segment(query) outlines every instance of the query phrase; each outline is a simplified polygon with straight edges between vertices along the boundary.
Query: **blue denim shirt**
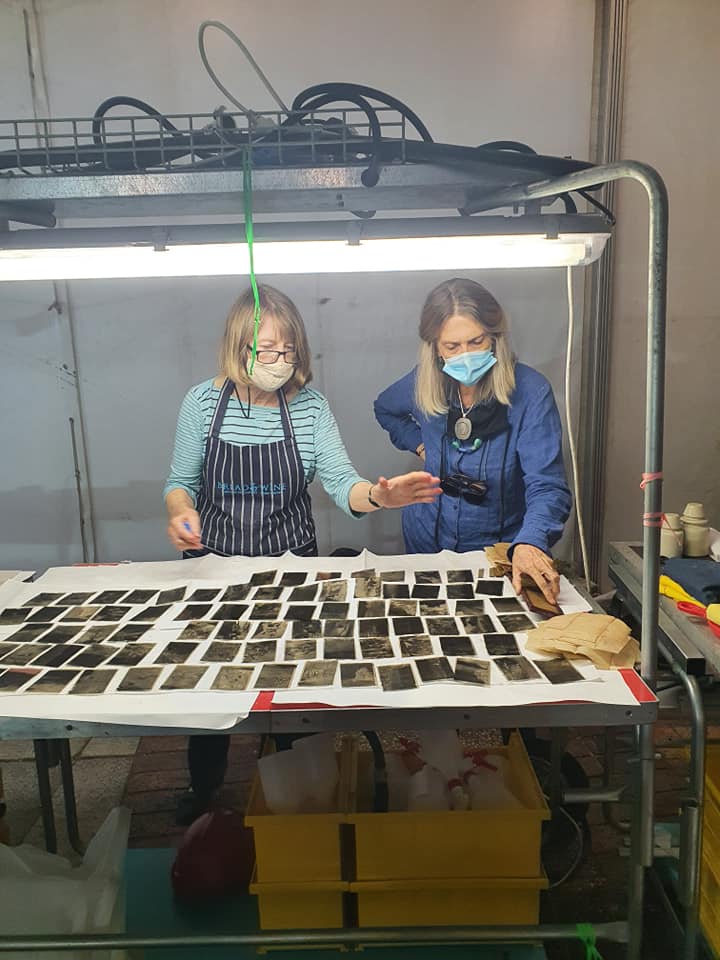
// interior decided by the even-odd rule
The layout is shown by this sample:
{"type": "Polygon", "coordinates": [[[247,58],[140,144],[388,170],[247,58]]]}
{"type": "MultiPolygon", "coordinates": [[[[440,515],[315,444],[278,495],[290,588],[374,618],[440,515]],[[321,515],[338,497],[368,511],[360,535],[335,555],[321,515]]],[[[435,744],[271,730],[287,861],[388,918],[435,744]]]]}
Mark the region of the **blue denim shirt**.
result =
{"type": "Polygon", "coordinates": [[[533,545],[548,553],[559,538],[570,512],[572,500],[566,480],[562,454],[562,426],[550,384],[542,374],[519,362],[515,368],[516,385],[508,412],[509,429],[485,441],[474,452],[470,444],[452,445],[454,438],[446,435],[447,416],[427,417],[418,410],[414,398],[416,371],[412,371],[380,394],[374,405],[375,417],[398,449],[415,452],[421,442],[425,445],[425,468],[440,478],[458,472],[486,482],[489,490],[481,504],[474,504],[442,494],[433,504],[416,504],[403,509],[403,530],[407,552],[428,553],[446,549],[461,552],[477,550],[500,541],[533,545]]]}

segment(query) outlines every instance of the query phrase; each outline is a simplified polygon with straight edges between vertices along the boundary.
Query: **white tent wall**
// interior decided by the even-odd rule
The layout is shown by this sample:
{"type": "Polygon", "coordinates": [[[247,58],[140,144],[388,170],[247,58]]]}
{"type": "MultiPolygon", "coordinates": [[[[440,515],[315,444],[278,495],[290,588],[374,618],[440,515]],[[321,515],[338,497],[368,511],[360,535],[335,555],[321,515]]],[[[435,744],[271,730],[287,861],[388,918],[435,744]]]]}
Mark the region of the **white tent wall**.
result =
{"type": "MultiPolygon", "coordinates": [[[[369,1],[360,6],[279,0],[213,3],[86,0],[35,0],[51,116],[90,116],[102,99],[119,93],[142,98],[164,112],[210,111],[224,100],[202,69],[196,46],[197,23],[206,15],[223,20],[243,37],[281,95],[288,101],[305,86],[329,79],[369,83],[402,98],[419,113],[438,141],[472,144],[494,139],[519,139],[546,153],[587,157],[589,140],[594,18],[593,0],[447,0],[441,5],[417,0],[369,1]]],[[[162,488],[167,473],[179,403],[188,387],[214,374],[216,350],[227,309],[241,286],[235,279],[87,281],[68,285],[87,449],[88,474],[99,560],[160,559],[175,555],[166,540],[162,488]]],[[[0,426],[3,469],[0,475],[0,567],[43,567],[82,559],[68,416],[78,420],[78,396],[64,363],[73,371],[66,302],[61,316],[48,308],[56,298],[52,284],[0,285],[0,344],[3,415],[0,426]]],[[[394,450],[372,417],[372,401],[380,390],[412,367],[416,351],[419,310],[427,291],[450,273],[265,278],[295,298],[307,323],[314,355],[315,386],[327,395],[358,472],[373,478],[417,467],[417,459],[394,450]]],[[[561,405],[566,323],[564,271],[528,270],[472,273],[495,293],[510,313],[518,355],[550,377],[561,405]]],[[[339,512],[315,483],[312,492],[321,553],[346,545],[390,553],[402,550],[398,511],[355,520],[339,512]]],[[[0,118],[33,116],[23,14],[33,5],[17,0],[0,4],[0,118]]],[[[208,34],[209,52],[218,74],[241,100],[260,110],[274,106],[236,48],[224,36],[208,34]]]]}

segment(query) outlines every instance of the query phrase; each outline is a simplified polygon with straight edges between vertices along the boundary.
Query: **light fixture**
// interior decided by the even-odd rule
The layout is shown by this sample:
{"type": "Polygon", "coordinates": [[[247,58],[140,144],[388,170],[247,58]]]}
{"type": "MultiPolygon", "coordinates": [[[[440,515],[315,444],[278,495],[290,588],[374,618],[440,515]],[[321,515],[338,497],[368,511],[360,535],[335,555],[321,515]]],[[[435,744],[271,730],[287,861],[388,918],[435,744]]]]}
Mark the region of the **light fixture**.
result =
{"type": "MultiPolygon", "coordinates": [[[[514,217],[410,218],[403,220],[370,220],[323,222],[255,223],[254,268],[259,275],[491,269],[514,267],[557,267],[585,265],[600,257],[611,230],[605,219],[592,215],[543,215],[514,217]]],[[[237,240],[243,225],[222,224],[214,225],[152,228],[132,227],[12,231],[0,237],[0,281],[220,276],[245,276],[250,272],[247,244],[237,240]]]]}

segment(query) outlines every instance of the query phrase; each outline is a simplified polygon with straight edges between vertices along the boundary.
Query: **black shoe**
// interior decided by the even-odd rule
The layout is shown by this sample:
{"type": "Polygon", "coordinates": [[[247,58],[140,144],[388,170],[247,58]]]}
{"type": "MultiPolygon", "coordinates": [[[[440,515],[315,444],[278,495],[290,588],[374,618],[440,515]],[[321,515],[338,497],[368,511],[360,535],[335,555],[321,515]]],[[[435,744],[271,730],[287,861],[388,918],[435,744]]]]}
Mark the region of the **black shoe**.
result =
{"type": "Polygon", "coordinates": [[[209,810],[211,805],[211,794],[203,795],[196,794],[192,789],[188,789],[187,791],[179,796],[176,809],[175,821],[177,825],[184,826],[189,826],[197,819],[209,810]]]}

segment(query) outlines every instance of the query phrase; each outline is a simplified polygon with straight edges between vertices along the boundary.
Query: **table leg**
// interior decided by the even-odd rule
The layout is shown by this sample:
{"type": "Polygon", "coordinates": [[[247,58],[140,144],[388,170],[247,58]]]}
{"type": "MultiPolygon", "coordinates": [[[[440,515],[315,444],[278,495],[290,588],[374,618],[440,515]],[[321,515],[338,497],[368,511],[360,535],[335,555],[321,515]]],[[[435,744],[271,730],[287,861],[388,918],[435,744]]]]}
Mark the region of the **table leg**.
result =
{"type": "Polygon", "coordinates": [[[67,835],[70,845],[75,852],[82,855],[84,850],[79,834],[79,829],[70,744],[69,740],[65,739],[59,742],[59,755],[65,811],[67,835]]]}
{"type": "Polygon", "coordinates": [[[51,853],[57,853],[57,839],[53,806],[53,802],[49,771],[51,765],[49,744],[47,740],[35,739],[34,744],[34,749],[38,786],[46,848],[51,853]]]}

